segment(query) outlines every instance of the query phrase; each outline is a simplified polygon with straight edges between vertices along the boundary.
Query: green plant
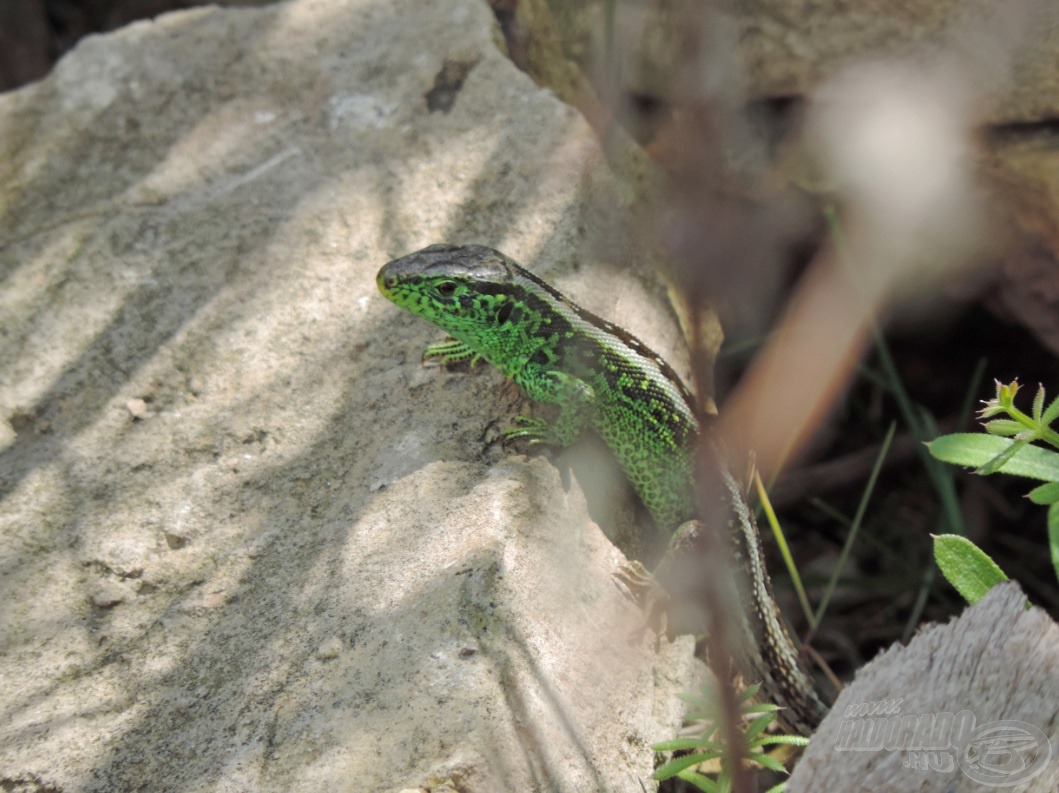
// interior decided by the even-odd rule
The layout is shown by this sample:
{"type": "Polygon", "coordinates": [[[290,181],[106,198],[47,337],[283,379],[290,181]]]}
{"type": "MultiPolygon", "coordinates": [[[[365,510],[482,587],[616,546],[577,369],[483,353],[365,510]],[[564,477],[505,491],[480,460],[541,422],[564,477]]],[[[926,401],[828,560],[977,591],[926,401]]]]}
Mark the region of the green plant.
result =
{"type": "MultiPolygon", "coordinates": [[[[699,694],[682,694],[681,698],[692,706],[685,719],[689,723],[696,723],[699,727],[697,736],[662,742],[651,746],[656,751],[689,751],[693,753],[674,758],[657,769],[653,778],[660,781],[676,776],[688,782],[706,793],[727,793],[732,790],[732,770],[727,767],[725,746],[713,738],[719,731],[722,715],[717,704],[717,696],[705,682],[699,694]],[[720,771],[714,779],[693,768],[707,762],[719,763],[720,771]]],[[[755,705],[752,701],[759,691],[759,685],[751,685],[739,697],[739,711],[746,720],[742,733],[745,744],[741,757],[749,763],[781,773],[786,773],[785,765],[765,752],[765,747],[772,745],[806,746],[810,739],[799,736],[766,733],[766,729],[775,721],[778,706],[766,703],[755,705]]],[[[770,789],[769,793],[778,793],[785,787],[785,782],[770,789]]]]}
{"type": "MultiPolygon", "coordinates": [[[[1030,444],[1043,442],[1059,449],[1059,434],[1051,426],[1059,417],[1059,397],[1045,407],[1045,389],[1039,385],[1029,415],[1013,405],[1020,385],[1016,381],[1006,385],[996,381],[996,397],[986,401],[980,414],[986,433],[960,433],[941,436],[928,444],[929,453],[941,461],[975,468],[975,474],[986,475],[998,472],[1040,480],[1046,483],[1031,490],[1027,496],[1035,503],[1047,506],[1048,539],[1053,566],[1059,579],[1059,452],[1030,444]]],[[[970,603],[975,603],[991,586],[1007,578],[990,558],[966,538],[949,535],[935,537],[935,558],[944,575],[970,603]]]]}

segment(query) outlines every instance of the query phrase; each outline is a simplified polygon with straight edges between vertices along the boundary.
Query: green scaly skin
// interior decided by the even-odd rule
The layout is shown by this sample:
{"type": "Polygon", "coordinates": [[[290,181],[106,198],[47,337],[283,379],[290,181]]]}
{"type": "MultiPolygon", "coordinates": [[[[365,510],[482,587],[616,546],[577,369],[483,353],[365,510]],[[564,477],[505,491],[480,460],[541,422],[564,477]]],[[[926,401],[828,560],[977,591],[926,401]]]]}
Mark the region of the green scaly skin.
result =
{"type": "MultiPolygon", "coordinates": [[[[559,406],[559,416],[552,422],[518,416],[519,425],[504,432],[505,436],[561,446],[572,444],[587,426],[595,430],[607,444],[659,528],[680,537],[695,530],[693,453],[700,435],[689,392],[666,362],[629,333],[585,310],[504,255],[488,247],[434,245],[386,264],[378,273],[377,284],[384,297],[448,332],[450,340],[428,347],[423,357],[449,363],[482,358],[514,380],[530,400],[559,406]]],[[[764,694],[787,710],[780,717],[792,729],[808,735],[827,711],[800,665],[799,656],[776,608],[755,525],[739,486],[726,470],[723,483],[735,517],[730,522],[734,553],[746,575],[752,607],[743,616],[734,655],[750,681],[761,679],[764,694]]]]}
{"type": "Polygon", "coordinates": [[[589,425],[604,439],[659,527],[670,532],[694,516],[691,454],[699,432],[688,392],[666,362],[625,331],[580,308],[506,256],[486,247],[435,245],[385,265],[376,277],[380,291],[391,301],[447,331],[453,340],[428,348],[424,357],[435,357],[446,363],[480,356],[515,381],[531,401],[559,405],[559,416],[551,423],[519,416],[519,425],[504,434],[563,447],[572,444],[589,425]]]}

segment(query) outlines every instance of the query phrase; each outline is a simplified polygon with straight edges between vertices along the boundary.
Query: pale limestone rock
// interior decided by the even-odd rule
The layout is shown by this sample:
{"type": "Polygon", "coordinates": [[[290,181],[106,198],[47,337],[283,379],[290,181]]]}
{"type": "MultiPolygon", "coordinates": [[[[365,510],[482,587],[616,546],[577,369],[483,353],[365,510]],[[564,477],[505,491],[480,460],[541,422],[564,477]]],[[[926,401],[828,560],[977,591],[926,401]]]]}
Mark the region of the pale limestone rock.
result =
{"type": "Polygon", "coordinates": [[[112,608],[126,601],[132,594],[129,588],[114,580],[103,580],[96,583],[91,589],[91,603],[97,607],[103,609],[112,608]]]}
{"type": "MultiPolygon", "coordinates": [[[[631,266],[644,258],[632,239],[623,190],[604,169],[595,141],[578,115],[517,71],[499,50],[488,5],[472,0],[299,0],[256,10],[195,9],[83,40],[45,80],[0,98],[0,428],[0,680],[0,736],[0,781],[73,791],[247,791],[388,790],[451,782],[460,790],[651,790],[652,742],[674,736],[680,720],[676,691],[695,688],[688,640],[663,649],[626,646],[626,632],[637,615],[611,580],[621,556],[588,517],[580,486],[544,459],[509,459],[494,440],[521,402],[495,371],[421,370],[420,350],[439,335],[377,294],[374,273],[389,259],[438,240],[499,247],[670,356],[680,335],[644,267],[605,272],[600,259],[631,266]],[[474,61],[447,112],[429,112],[426,97],[448,60],[474,61]],[[123,600],[92,605],[100,579],[121,581],[123,600]],[[151,410],[147,422],[129,419],[135,399],[151,410]]],[[[619,536],[636,520],[624,487],[605,483],[592,513],[619,536]]]]}

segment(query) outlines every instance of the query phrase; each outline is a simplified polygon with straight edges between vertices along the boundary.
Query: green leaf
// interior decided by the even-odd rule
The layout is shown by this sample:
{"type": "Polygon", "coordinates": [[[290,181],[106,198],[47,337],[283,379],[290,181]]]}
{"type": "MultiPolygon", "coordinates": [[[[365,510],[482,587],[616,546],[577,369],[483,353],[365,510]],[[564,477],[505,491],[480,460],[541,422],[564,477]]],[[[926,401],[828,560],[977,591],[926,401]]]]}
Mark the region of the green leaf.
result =
{"type": "Polygon", "coordinates": [[[1040,421],[1042,425],[1047,426],[1054,422],[1059,416],[1059,397],[1056,397],[1048,406],[1044,411],[1040,421]]]}
{"type": "Polygon", "coordinates": [[[1049,482],[1033,489],[1028,495],[1032,502],[1043,505],[1056,503],[1059,499],[1059,482],[1049,482]]]}
{"type": "Polygon", "coordinates": [[[697,722],[717,723],[719,717],[715,709],[711,707],[699,710],[690,710],[685,714],[684,719],[686,723],[697,722]]]}
{"type": "MultiPolygon", "coordinates": [[[[927,444],[931,455],[944,462],[977,468],[984,465],[1015,444],[1011,440],[979,433],[958,433],[939,437],[927,444]]],[[[1001,472],[1046,481],[1059,481],[1059,453],[1041,447],[1031,446],[1022,447],[1017,456],[1008,461],[1001,472]]]]}
{"type": "Polygon", "coordinates": [[[677,774],[681,779],[693,785],[705,793],[720,793],[720,788],[715,781],[695,771],[689,769],[677,774]]]}
{"type": "Polygon", "coordinates": [[[768,789],[765,793],[783,793],[786,789],[787,782],[784,781],[768,789]]]}
{"type": "Polygon", "coordinates": [[[652,750],[657,752],[674,751],[680,751],[700,749],[708,749],[719,753],[723,751],[723,747],[720,744],[700,738],[702,737],[685,738],[675,739],[654,744],[651,746],[652,750]]]}
{"type": "Polygon", "coordinates": [[[755,714],[776,713],[783,709],[775,704],[765,702],[744,707],[742,711],[745,714],[755,714]]]}
{"type": "Polygon", "coordinates": [[[940,535],[934,537],[934,552],[935,560],[945,577],[964,598],[972,605],[977,602],[996,584],[1006,580],[1006,576],[1000,569],[985,553],[966,538],[955,535],[940,535]]]}
{"type": "Polygon", "coordinates": [[[653,778],[659,781],[670,778],[678,774],[682,771],[693,766],[711,759],[714,757],[700,753],[676,758],[664,764],[654,771],[653,778]]]}
{"type": "Polygon", "coordinates": [[[1024,438],[1016,438],[1012,444],[1003,450],[993,458],[977,469],[975,473],[985,476],[998,472],[1002,468],[1022,449],[1028,445],[1028,440],[1024,438]]]}
{"type": "Polygon", "coordinates": [[[763,755],[753,755],[752,760],[759,765],[779,773],[788,773],[785,767],[782,763],[768,755],[761,754],[763,755]]]}
{"type": "Polygon", "coordinates": [[[1005,436],[1014,436],[1028,429],[1019,422],[1009,419],[995,419],[983,425],[986,432],[992,435],[1005,436]]]}
{"type": "Polygon", "coordinates": [[[747,725],[744,731],[744,737],[748,742],[754,740],[775,718],[771,715],[757,717],[747,725]]]}
{"type": "Polygon", "coordinates": [[[810,739],[802,736],[788,735],[781,735],[767,735],[759,739],[757,743],[762,746],[777,744],[782,744],[800,746],[808,746],[810,739]]]}
{"type": "Polygon", "coordinates": [[[742,694],[740,694],[738,699],[739,703],[743,703],[751,699],[759,693],[761,683],[754,683],[746,687],[742,694]]]}
{"type": "Polygon", "coordinates": [[[1049,507],[1047,516],[1048,528],[1048,538],[1053,566],[1058,580],[1059,578],[1059,504],[1053,502],[1049,507]]]}
{"type": "Polygon", "coordinates": [[[1032,417],[1037,423],[1041,422],[1043,407],[1045,396],[1045,390],[1042,384],[1038,384],[1038,389],[1035,395],[1032,407],[1032,417]]]}

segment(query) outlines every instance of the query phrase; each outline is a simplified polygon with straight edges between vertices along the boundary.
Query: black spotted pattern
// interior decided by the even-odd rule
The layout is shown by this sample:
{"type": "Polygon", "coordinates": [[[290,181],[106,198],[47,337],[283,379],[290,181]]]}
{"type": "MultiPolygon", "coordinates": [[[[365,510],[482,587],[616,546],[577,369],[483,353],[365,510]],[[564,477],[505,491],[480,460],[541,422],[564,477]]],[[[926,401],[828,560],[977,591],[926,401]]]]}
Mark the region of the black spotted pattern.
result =
{"type": "Polygon", "coordinates": [[[458,247],[438,244],[383,266],[376,279],[381,291],[392,301],[440,327],[510,377],[535,401],[560,405],[560,435],[584,421],[591,424],[608,445],[660,528],[672,530],[694,516],[691,453],[698,432],[689,392],[666,362],[626,331],[577,306],[551,286],[499,252],[478,246],[458,247]]]}

